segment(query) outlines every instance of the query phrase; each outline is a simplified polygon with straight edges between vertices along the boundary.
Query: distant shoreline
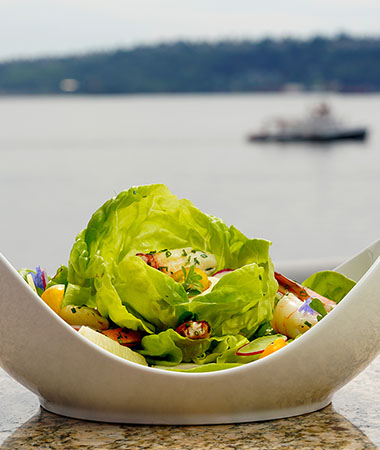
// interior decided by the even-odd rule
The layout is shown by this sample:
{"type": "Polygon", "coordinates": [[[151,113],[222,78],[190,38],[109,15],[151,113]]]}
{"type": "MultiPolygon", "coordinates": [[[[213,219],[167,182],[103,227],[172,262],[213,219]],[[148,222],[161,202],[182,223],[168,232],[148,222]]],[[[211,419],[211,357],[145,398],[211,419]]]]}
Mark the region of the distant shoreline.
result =
{"type": "Polygon", "coordinates": [[[333,38],[315,37],[304,40],[298,39],[264,39],[256,41],[224,41],[212,43],[178,42],[167,44],[139,46],[128,49],[84,54],[75,56],[17,60],[0,63],[0,95],[116,95],[144,94],[261,93],[300,92],[375,93],[380,92],[380,38],[360,38],[341,35],[333,38]]]}

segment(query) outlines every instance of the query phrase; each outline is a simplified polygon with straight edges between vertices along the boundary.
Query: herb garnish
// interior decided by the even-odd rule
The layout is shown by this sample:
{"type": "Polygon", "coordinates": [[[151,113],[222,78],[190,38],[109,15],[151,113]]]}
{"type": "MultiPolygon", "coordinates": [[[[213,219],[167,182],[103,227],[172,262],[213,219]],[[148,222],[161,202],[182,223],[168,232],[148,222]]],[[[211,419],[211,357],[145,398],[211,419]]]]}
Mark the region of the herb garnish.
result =
{"type": "Polygon", "coordinates": [[[192,296],[200,294],[202,291],[203,286],[201,282],[202,278],[202,276],[196,273],[195,270],[195,266],[193,265],[187,270],[183,265],[182,268],[181,267],[184,276],[184,280],[182,284],[187,293],[192,296]]]}
{"type": "Polygon", "coordinates": [[[118,333],[117,338],[119,343],[122,344],[123,342],[123,337],[121,333],[120,332],[119,330],[118,333]]]}
{"type": "Polygon", "coordinates": [[[309,305],[314,311],[318,313],[317,320],[320,321],[323,317],[327,315],[326,309],[325,308],[322,302],[317,298],[313,298],[309,304],[309,305]]]}

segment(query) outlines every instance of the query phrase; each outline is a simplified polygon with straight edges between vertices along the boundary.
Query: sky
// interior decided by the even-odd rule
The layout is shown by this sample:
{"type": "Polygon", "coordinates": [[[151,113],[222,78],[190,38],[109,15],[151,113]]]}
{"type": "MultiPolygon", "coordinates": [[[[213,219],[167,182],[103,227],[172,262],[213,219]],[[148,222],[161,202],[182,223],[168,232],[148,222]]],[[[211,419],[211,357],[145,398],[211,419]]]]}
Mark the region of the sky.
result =
{"type": "Polygon", "coordinates": [[[194,0],[188,1],[174,0],[0,0],[0,61],[18,58],[74,54],[128,47],[136,45],[173,41],[180,39],[197,40],[212,40],[236,38],[250,38],[294,36],[302,38],[317,34],[332,35],[340,33],[347,33],[363,36],[380,36],[380,0],[374,0],[265,0],[194,0]]]}

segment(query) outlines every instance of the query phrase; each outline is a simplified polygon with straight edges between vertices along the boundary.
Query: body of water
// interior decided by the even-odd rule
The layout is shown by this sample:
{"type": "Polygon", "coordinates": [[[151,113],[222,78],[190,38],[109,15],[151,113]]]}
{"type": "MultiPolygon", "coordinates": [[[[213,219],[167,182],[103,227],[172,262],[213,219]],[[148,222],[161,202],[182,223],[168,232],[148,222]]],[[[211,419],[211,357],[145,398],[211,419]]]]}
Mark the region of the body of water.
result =
{"type": "Polygon", "coordinates": [[[110,197],[134,184],[165,183],[177,196],[189,198],[203,211],[221,217],[251,237],[261,237],[273,241],[271,253],[274,261],[339,260],[351,255],[380,236],[380,221],[380,95],[307,95],[240,95],[128,96],[104,97],[0,97],[0,212],[0,250],[16,267],[42,265],[52,273],[60,263],[66,263],[76,234],[85,226],[94,210],[110,197]],[[262,121],[270,116],[301,117],[313,104],[327,99],[337,114],[350,122],[367,125],[371,131],[366,143],[355,142],[330,145],[248,143],[246,136],[261,125],[262,121]]]}

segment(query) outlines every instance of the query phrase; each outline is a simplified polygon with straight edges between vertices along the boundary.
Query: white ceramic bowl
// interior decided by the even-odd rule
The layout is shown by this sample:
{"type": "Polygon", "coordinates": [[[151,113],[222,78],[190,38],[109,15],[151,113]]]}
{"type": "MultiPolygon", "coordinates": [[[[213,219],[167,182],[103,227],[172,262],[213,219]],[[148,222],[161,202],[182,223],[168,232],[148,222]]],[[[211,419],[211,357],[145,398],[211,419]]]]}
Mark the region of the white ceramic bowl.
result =
{"type": "Polygon", "coordinates": [[[19,382],[38,396],[42,406],[50,411],[67,416],[84,419],[113,422],[156,424],[207,424],[255,421],[285,417],[311,412],[327,405],[336,391],[363,370],[380,351],[380,240],[341,266],[337,270],[357,280],[357,284],[341,303],[318,324],[290,345],[266,358],[243,366],[212,373],[180,373],[146,367],[126,361],[105,351],[81,336],[56,315],[30,288],[5,258],[0,255],[0,366],[19,382]]]}

